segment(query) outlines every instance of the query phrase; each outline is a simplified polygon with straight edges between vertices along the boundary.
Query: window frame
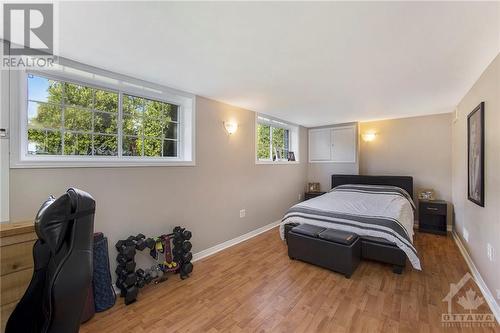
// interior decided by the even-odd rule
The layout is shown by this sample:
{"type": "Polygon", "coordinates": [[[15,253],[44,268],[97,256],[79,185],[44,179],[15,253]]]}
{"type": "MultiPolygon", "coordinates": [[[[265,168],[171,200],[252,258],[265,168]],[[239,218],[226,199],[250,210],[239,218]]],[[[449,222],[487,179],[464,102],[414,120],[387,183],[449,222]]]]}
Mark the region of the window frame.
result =
{"type": "Polygon", "coordinates": [[[270,164],[274,165],[285,164],[296,164],[300,163],[299,156],[299,128],[298,126],[281,120],[276,118],[261,114],[256,114],[255,119],[255,164],[270,164]],[[295,161],[289,161],[284,159],[276,160],[272,161],[273,151],[272,138],[272,134],[273,128],[282,128],[288,130],[288,147],[289,147],[288,151],[294,152],[295,156],[295,161]],[[257,155],[258,153],[258,124],[270,126],[270,159],[259,159],[257,155]]]}
{"type": "Polygon", "coordinates": [[[196,96],[194,95],[136,79],[66,60],[71,66],[63,65],[61,70],[46,70],[10,71],[11,117],[10,129],[13,129],[11,137],[11,168],[97,167],[172,166],[195,166],[195,112],[196,96]],[[28,106],[28,78],[29,74],[60,81],[82,85],[92,88],[118,93],[117,131],[118,139],[118,156],[59,155],[31,155],[27,154],[28,106]],[[123,119],[122,103],[124,94],[133,96],[178,105],[178,112],[177,157],[123,156],[123,131],[122,127],[123,119]],[[19,110],[19,112],[12,112],[12,110],[19,110]]]}

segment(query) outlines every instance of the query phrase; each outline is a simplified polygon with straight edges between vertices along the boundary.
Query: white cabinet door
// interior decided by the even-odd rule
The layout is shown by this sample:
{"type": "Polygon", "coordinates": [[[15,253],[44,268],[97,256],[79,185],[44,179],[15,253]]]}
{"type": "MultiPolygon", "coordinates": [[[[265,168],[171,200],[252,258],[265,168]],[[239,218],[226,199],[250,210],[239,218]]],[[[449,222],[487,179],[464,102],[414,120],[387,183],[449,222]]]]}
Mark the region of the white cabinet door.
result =
{"type": "Polygon", "coordinates": [[[309,162],[320,161],[327,161],[331,160],[331,151],[332,153],[331,144],[331,128],[325,129],[319,129],[309,130],[309,162]]]}
{"type": "Polygon", "coordinates": [[[339,127],[331,129],[331,139],[332,143],[331,150],[332,162],[352,163],[356,163],[356,128],[353,126],[347,126],[345,127],[339,127]]]}

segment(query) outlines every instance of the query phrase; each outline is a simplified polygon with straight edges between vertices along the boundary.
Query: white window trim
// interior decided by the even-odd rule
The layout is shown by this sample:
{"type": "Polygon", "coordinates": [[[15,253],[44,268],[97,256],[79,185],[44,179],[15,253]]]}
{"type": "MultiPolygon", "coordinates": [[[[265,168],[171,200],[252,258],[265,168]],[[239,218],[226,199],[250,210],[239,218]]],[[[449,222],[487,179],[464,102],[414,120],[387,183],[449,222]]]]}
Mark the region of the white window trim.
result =
{"type": "Polygon", "coordinates": [[[264,114],[260,114],[256,113],[255,118],[255,128],[254,135],[255,149],[254,153],[255,159],[255,164],[260,165],[291,165],[300,163],[299,154],[299,126],[264,114]],[[290,150],[294,152],[296,161],[279,160],[273,161],[271,156],[271,159],[258,159],[257,155],[258,147],[258,141],[257,128],[258,124],[265,124],[277,128],[283,128],[289,130],[289,137],[290,141],[289,145],[291,149],[290,150]]]}
{"type": "MultiPolygon", "coordinates": [[[[11,168],[56,168],[79,167],[128,167],[151,166],[195,166],[195,124],[196,114],[195,110],[196,96],[191,94],[104,70],[82,64],[59,57],[60,69],[55,70],[33,71],[10,70],[10,123],[11,133],[10,152],[11,168]],[[117,156],[108,156],[96,157],[63,155],[59,156],[31,156],[27,154],[27,74],[32,74],[63,81],[69,81],[97,88],[119,91],[122,93],[172,103],[179,106],[179,140],[180,144],[178,157],[151,157],[135,156],[131,157],[117,156]]],[[[119,131],[118,135],[120,143],[122,139],[119,131]]]]}

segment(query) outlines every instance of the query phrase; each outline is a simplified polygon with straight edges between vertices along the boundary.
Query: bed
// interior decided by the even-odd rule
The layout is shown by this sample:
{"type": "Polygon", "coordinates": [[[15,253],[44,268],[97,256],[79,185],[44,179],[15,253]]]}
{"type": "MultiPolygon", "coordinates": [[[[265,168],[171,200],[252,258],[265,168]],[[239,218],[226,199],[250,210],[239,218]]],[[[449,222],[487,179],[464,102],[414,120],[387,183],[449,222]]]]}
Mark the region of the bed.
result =
{"type": "Polygon", "coordinates": [[[394,273],[401,273],[406,265],[407,257],[415,269],[421,269],[417,252],[413,244],[413,227],[415,206],[413,202],[413,178],[408,176],[375,176],[353,175],[332,175],[332,190],[324,195],[305,201],[291,207],[285,215],[280,226],[281,238],[285,238],[285,226],[300,223],[306,223],[341,230],[356,232],[362,239],[362,258],[392,264],[394,273]]]}

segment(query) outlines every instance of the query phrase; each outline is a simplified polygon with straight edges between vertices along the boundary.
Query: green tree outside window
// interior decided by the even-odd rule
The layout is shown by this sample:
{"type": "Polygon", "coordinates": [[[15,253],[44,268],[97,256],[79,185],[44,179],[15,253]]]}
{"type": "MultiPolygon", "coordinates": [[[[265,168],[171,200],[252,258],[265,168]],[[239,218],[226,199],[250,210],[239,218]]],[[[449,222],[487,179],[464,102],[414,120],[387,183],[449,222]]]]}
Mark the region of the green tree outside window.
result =
{"type": "Polygon", "coordinates": [[[273,127],[269,125],[257,123],[257,158],[260,160],[283,160],[288,158],[289,142],[289,131],[290,130],[278,127],[273,127]]]}
{"type": "MultiPolygon", "coordinates": [[[[35,155],[89,155],[112,156],[118,155],[118,101],[119,93],[71,83],[52,80],[33,75],[28,75],[28,153],[35,155]]],[[[122,147],[123,156],[177,156],[178,130],[178,106],[172,104],[129,95],[123,94],[122,103],[122,147]]]]}

